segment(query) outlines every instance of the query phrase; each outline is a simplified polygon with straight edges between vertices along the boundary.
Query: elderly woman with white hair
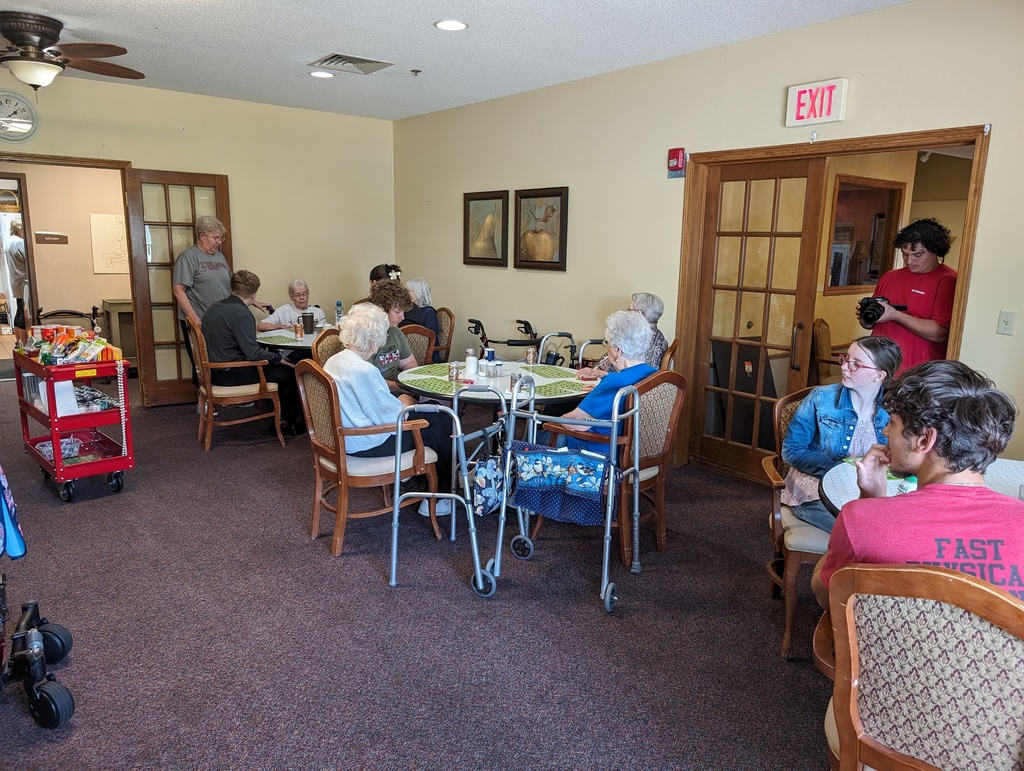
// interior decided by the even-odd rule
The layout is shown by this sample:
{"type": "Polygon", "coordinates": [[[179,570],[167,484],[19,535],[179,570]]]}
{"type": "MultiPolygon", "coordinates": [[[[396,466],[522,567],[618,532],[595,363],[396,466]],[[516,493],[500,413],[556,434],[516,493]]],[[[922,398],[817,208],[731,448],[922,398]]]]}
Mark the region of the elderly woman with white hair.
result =
{"type": "MultiPolygon", "coordinates": [[[[664,302],[659,296],[645,292],[638,292],[633,294],[626,311],[637,313],[645,319],[650,326],[651,336],[648,348],[643,358],[647,364],[657,369],[668,346],[667,340],[657,325],[664,311],[664,302]]],[[[580,369],[578,377],[586,379],[602,378],[615,370],[607,353],[594,367],[585,367],[580,369]]]]}
{"type": "MultiPolygon", "coordinates": [[[[616,394],[622,387],[636,384],[658,371],[656,367],[650,365],[645,359],[650,346],[651,328],[645,318],[639,314],[627,311],[617,311],[606,319],[605,344],[613,371],[607,374],[581,402],[577,408],[563,415],[568,418],[606,421],[611,419],[616,394]]],[[[608,452],[608,440],[586,442],[559,434],[559,446],[567,446],[574,449],[586,449],[604,453],[608,452]]],[[[573,430],[586,431],[607,435],[611,432],[605,428],[572,425],[573,430]]]]}
{"type": "MultiPolygon", "coordinates": [[[[405,319],[399,323],[399,327],[411,324],[417,324],[431,330],[434,334],[436,339],[440,338],[439,324],[436,310],[432,305],[432,300],[430,287],[426,280],[419,278],[413,278],[405,283],[413,303],[413,307],[405,312],[405,319]]],[[[439,353],[434,353],[433,362],[440,362],[441,358],[439,353]]]]}
{"type": "Polygon", "coordinates": [[[309,305],[309,289],[307,283],[301,279],[297,279],[289,285],[288,292],[290,304],[280,306],[264,319],[257,324],[257,330],[266,331],[282,329],[292,329],[299,320],[300,315],[304,313],[314,313],[314,324],[326,326],[326,317],[324,312],[321,308],[309,305]]]}
{"type": "MultiPolygon", "coordinates": [[[[385,341],[389,327],[388,315],[376,305],[366,303],[354,305],[340,323],[339,335],[346,348],[328,359],[323,368],[337,383],[344,428],[358,428],[396,423],[400,410],[407,404],[416,402],[409,397],[400,398],[392,394],[379,369],[370,361],[385,341]]],[[[436,466],[440,492],[446,492],[450,489],[451,469],[451,440],[452,428],[450,419],[445,413],[426,413],[414,415],[427,420],[429,425],[422,431],[423,443],[437,452],[438,460],[436,466]]],[[[347,454],[359,457],[386,457],[395,455],[397,435],[393,433],[346,437],[347,454]]],[[[445,498],[436,502],[436,515],[445,515],[451,513],[451,502],[445,498]]],[[[403,432],[403,452],[414,448],[413,432],[403,432]]],[[[425,499],[420,506],[420,514],[430,515],[425,499]]]]}

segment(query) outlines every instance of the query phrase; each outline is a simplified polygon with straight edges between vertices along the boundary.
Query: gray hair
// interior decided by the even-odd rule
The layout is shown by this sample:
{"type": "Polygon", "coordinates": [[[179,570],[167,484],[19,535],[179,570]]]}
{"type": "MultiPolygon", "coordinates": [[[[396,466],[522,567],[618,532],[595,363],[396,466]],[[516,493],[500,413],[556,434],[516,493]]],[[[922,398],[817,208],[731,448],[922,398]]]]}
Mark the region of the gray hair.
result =
{"type": "Polygon", "coordinates": [[[664,302],[660,297],[654,294],[645,292],[637,292],[632,295],[631,299],[634,309],[638,312],[652,325],[657,324],[664,312],[664,302]]]}
{"type": "Polygon", "coordinates": [[[627,360],[645,360],[652,336],[651,326],[641,314],[624,311],[616,311],[607,317],[605,336],[608,345],[618,348],[627,360]]]}
{"type": "Polygon", "coordinates": [[[197,240],[200,235],[205,234],[217,236],[222,236],[226,234],[227,230],[220,220],[211,215],[203,215],[196,219],[195,228],[197,240]]]}
{"type": "Polygon", "coordinates": [[[385,341],[389,327],[388,315],[377,306],[369,303],[361,303],[353,306],[341,320],[339,330],[339,336],[343,344],[347,347],[355,347],[364,352],[372,352],[377,350],[385,341]]]}
{"type": "Polygon", "coordinates": [[[427,281],[421,278],[413,278],[406,282],[406,285],[409,290],[416,305],[423,307],[432,306],[431,290],[427,281]]]}
{"type": "Polygon", "coordinates": [[[290,284],[288,288],[288,292],[289,296],[301,289],[305,289],[308,293],[309,289],[308,284],[304,280],[300,279],[296,279],[290,284]]]}

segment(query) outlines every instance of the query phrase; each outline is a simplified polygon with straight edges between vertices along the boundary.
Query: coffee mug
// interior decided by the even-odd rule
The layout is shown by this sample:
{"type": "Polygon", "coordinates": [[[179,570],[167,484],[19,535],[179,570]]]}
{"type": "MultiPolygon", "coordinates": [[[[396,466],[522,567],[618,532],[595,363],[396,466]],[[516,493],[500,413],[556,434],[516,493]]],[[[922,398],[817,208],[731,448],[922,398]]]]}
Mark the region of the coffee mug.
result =
{"type": "Polygon", "coordinates": [[[564,362],[564,356],[558,355],[556,351],[549,351],[546,355],[543,364],[555,366],[561,366],[564,362]]]}
{"type": "Polygon", "coordinates": [[[315,327],[315,316],[311,313],[302,313],[299,317],[303,327],[304,334],[313,334],[315,327]]]}

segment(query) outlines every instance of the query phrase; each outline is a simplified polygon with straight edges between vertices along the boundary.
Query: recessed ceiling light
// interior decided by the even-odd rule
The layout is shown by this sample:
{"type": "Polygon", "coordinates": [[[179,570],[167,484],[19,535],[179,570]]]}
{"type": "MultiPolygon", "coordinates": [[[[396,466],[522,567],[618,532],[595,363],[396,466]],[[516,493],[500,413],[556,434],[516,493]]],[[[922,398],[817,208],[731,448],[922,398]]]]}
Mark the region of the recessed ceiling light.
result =
{"type": "Polygon", "coordinates": [[[466,29],[467,25],[461,21],[453,20],[445,20],[434,23],[434,26],[445,31],[460,31],[466,29]]]}
{"type": "Polygon", "coordinates": [[[312,77],[321,78],[330,78],[335,77],[333,73],[321,70],[315,70],[309,73],[312,77]]]}

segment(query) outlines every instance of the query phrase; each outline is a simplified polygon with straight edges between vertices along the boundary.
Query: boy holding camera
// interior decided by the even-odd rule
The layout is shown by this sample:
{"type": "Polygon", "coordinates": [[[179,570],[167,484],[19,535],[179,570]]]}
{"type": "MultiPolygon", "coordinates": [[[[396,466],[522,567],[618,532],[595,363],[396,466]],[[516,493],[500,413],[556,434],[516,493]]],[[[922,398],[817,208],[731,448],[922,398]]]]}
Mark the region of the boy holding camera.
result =
{"type": "Polygon", "coordinates": [[[872,335],[884,335],[896,341],[902,350],[903,362],[896,375],[925,361],[945,358],[957,276],[956,272],[941,262],[951,247],[950,231],[933,218],[916,220],[901,230],[894,240],[894,246],[902,251],[905,267],[887,272],[879,280],[873,298],[862,300],[855,311],[862,327],[872,330],[872,335]]]}

